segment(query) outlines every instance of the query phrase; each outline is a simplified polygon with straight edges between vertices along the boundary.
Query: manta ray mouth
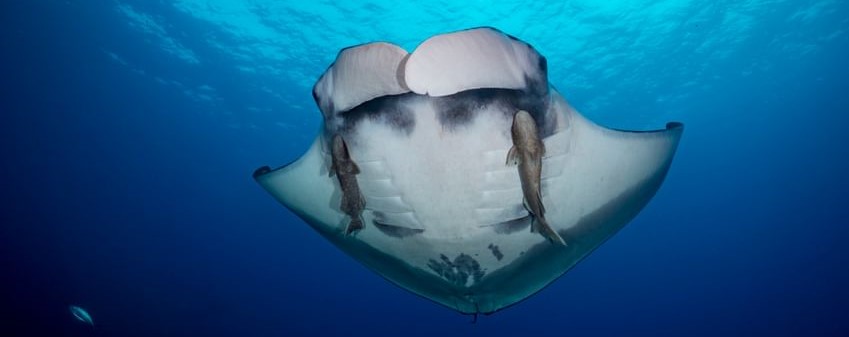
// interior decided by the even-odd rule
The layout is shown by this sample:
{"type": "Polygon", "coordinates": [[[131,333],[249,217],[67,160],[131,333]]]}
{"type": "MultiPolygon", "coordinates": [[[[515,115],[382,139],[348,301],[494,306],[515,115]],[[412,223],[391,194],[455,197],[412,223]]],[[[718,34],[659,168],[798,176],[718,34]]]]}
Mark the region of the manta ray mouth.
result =
{"type": "Polygon", "coordinates": [[[313,87],[313,96],[324,118],[324,126],[310,149],[299,160],[274,170],[266,166],[254,171],[254,178],[269,193],[335,245],[394,284],[437,303],[467,314],[490,313],[515,304],[541,290],[576,264],[633,219],[657,191],[669,169],[684,127],[673,121],[663,130],[633,132],[604,128],[589,121],[572,108],[548,82],[547,60],[530,45],[492,28],[477,28],[430,37],[410,53],[395,45],[379,41],[343,49],[313,87]]]}
{"type": "MultiPolygon", "coordinates": [[[[410,93],[435,97],[444,97],[467,91],[475,92],[454,99],[438,101],[443,104],[455,104],[477,100],[485,101],[488,96],[501,98],[508,97],[514,100],[544,100],[548,91],[547,72],[547,61],[528,44],[494,29],[475,29],[437,36],[424,41],[412,54],[393,44],[382,42],[370,43],[342,49],[334,62],[319,79],[313,89],[313,97],[332,129],[334,119],[347,114],[354,108],[377,98],[388,97],[410,93]],[[520,92],[508,96],[491,91],[473,91],[476,89],[512,89],[520,92]]],[[[534,112],[540,109],[525,109],[534,112]]]]}

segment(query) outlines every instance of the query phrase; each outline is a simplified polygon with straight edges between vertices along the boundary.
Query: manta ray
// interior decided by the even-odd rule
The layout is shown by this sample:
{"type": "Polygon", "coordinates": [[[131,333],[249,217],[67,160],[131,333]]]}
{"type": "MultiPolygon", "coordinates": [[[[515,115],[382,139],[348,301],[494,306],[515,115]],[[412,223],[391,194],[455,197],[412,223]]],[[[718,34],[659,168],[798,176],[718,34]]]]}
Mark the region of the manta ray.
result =
{"type": "Polygon", "coordinates": [[[667,174],[683,130],[683,124],[670,121],[664,129],[653,131],[621,131],[598,126],[577,112],[549,82],[547,60],[529,44],[493,28],[484,27],[432,36],[410,53],[391,43],[373,42],[343,49],[313,87],[313,96],[323,117],[323,126],[310,148],[298,160],[274,170],[264,165],[252,175],[264,189],[333,244],[392,283],[421,296],[465,314],[492,313],[534,295],[562,275],[633,219],[655,194],[667,174]]]}

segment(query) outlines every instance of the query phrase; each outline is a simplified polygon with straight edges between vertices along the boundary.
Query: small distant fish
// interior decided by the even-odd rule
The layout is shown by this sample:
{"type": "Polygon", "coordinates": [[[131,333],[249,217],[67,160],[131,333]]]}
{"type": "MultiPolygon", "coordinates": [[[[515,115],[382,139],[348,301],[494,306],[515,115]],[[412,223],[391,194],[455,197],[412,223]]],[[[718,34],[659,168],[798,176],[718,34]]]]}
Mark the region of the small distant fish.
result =
{"type": "Polygon", "coordinates": [[[80,307],[75,305],[70,305],[69,309],[72,315],[79,321],[89,325],[93,326],[93,322],[92,318],[88,312],[84,309],[80,307]]]}

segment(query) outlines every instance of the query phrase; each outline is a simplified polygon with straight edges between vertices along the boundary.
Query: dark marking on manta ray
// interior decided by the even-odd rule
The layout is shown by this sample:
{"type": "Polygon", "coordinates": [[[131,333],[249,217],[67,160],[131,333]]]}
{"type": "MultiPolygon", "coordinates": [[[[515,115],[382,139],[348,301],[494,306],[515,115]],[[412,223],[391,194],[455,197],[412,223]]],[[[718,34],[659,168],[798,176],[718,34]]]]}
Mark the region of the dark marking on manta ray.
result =
{"type": "MultiPolygon", "coordinates": [[[[549,104],[547,88],[541,90],[530,88],[535,91],[494,88],[487,88],[463,91],[449,96],[437,97],[432,97],[433,105],[437,111],[439,123],[447,130],[455,130],[471,122],[482,111],[488,108],[492,108],[500,111],[504,118],[511,118],[516,111],[521,110],[528,111],[538,123],[541,133],[541,137],[545,137],[553,133],[553,125],[549,126],[544,123],[549,104]]],[[[534,81],[526,79],[530,83],[534,81]]]]}
{"type": "MultiPolygon", "coordinates": [[[[526,85],[527,87],[525,91],[530,94],[543,97],[547,97],[549,91],[548,83],[539,79],[535,79],[527,76],[525,76],[526,85]]],[[[543,57],[542,62],[542,66],[546,66],[546,62],[543,57]]],[[[544,103],[548,102],[546,99],[544,103]]]]}
{"type": "Polygon", "coordinates": [[[529,213],[528,215],[515,219],[509,220],[499,223],[492,225],[494,231],[499,234],[512,234],[523,230],[527,228],[531,225],[533,218],[529,213]]]}
{"type": "MultiPolygon", "coordinates": [[[[317,107],[322,107],[316,87],[314,87],[312,91],[312,96],[315,102],[317,107]]],[[[334,106],[332,102],[332,100],[330,100],[327,107],[324,108],[328,111],[332,111],[334,110],[334,106]]],[[[324,111],[324,109],[322,109],[322,114],[325,119],[329,119],[333,117],[332,116],[328,116],[324,111]]],[[[331,64],[328,68],[328,69],[332,68],[333,64],[331,64]]]]}
{"type": "Polygon", "coordinates": [[[490,249],[495,258],[499,261],[501,261],[504,255],[503,254],[500,250],[498,246],[491,243],[490,243],[487,248],[490,249]]]}
{"type": "Polygon", "coordinates": [[[461,253],[452,261],[446,256],[440,253],[440,261],[431,258],[428,263],[428,267],[446,280],[455,285],[464,287],[471,276],[476,284],[486,274],[481,268],[479,263],[473,258],[465,253],[461,253]]]}
{"type": "Polygon", "coordinates": [[[547,73],[548,69],[547,64],[547,60],[545,57],[541,56],[540,57],[538,63],[538,67],[541,72],[547,77],[547,73]]]}
{"type": "Polygon", "coordinates": [[[402,227],[388,224],[380,222],[377,219],[372,221],[376,228],[386,235],[395,238],[403,238],[423,233],[425,229],[421,229],[402,227]]]}
{"type": "Polygon", "coordinates": [[[342,119],[341,132],[345,134],[354,130],[358,124],[364,120],[385,124],[402,133],[409,135],[415,126],[414,114],[404,102],[413,99],[417,99],[416,94],[410,93],[405,94],[382,96],[363,103],[347,111],[341,112],[338,114],[342,119]]]}
{"type": "Polygon", "coordinates": [[[398,238],[402,238],[411,236],[425,232],[424,229],[421,229],[405,227],[390,224],[385,221],[385,216],[383,212],[375,211],[373,213],[375,217],[372,221],[376,228],[386,235],[391,237],[398,238]]]}

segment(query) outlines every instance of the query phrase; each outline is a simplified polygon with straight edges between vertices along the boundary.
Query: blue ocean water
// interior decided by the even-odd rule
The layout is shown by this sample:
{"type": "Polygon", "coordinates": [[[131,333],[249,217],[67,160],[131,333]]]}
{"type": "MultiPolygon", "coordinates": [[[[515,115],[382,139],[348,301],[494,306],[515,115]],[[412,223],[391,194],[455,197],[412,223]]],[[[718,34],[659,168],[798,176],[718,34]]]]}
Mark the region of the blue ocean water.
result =
{"type": "Polygon", "coordinates": [[[849,90],[849,3],[842,1],[533,1],[529,2],[449,1],[412,2],[396,1],[41,1],[6,1],[0,5],[0,178],[0,336],[437,336],[474,335],[595,336],[645,335],[656,336],[849,336],[849,90]],[[614,128],[654,129],[673,119],[686,123],[687,129],[668,177],[655,198],[627,227],[551,286],[520,304],[476,321],[396,288],[335,248],[255,185],[250,173],[263,164],[280,165],[299,157],[318,132],[321,120],[309,90],[342,47],[377,40],[391,41],[409,50],[431,35],[479,26],[493,26],[533,44],[548,60],[550,80],[579,111],[595,121],[614,128]],[[72,304],[87,309],[95,326],[78,323],[67,309],[72,304]]]}

